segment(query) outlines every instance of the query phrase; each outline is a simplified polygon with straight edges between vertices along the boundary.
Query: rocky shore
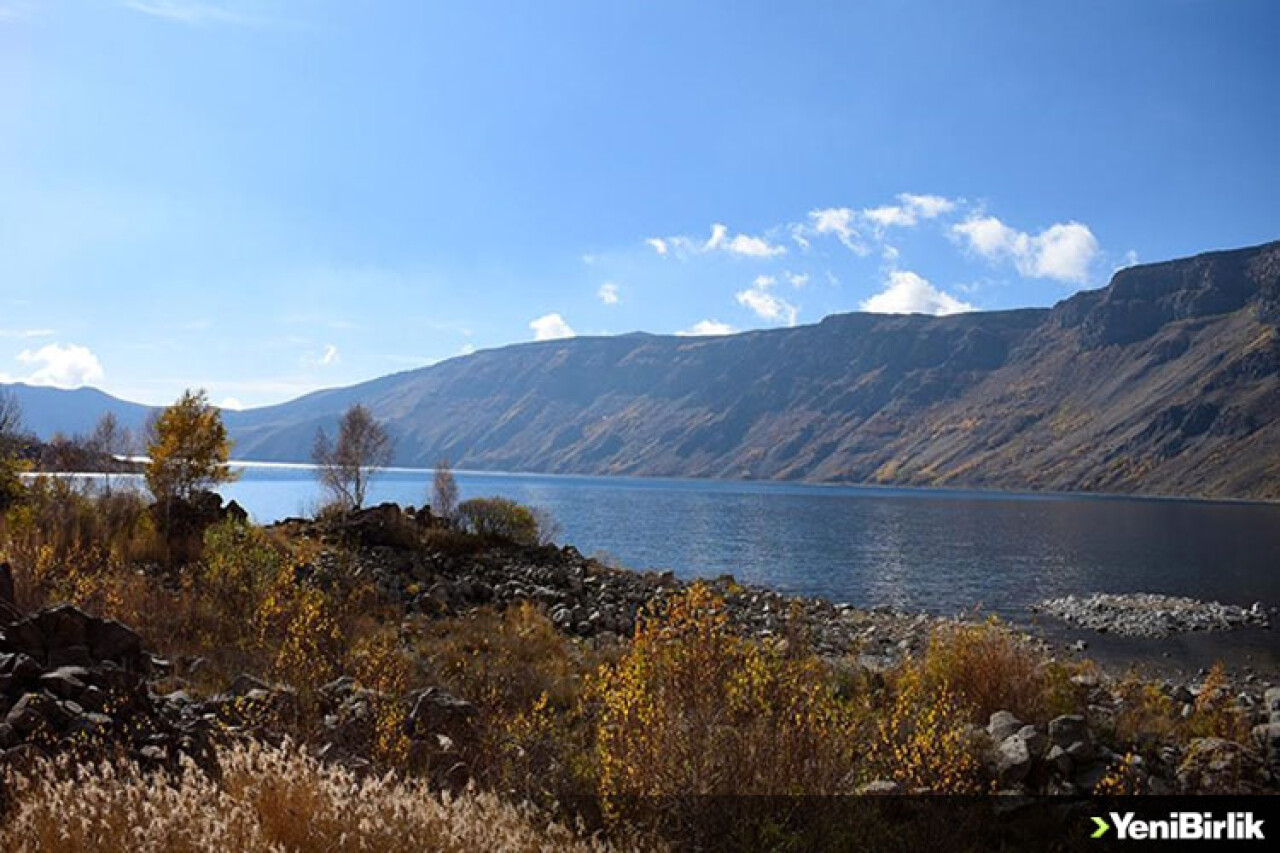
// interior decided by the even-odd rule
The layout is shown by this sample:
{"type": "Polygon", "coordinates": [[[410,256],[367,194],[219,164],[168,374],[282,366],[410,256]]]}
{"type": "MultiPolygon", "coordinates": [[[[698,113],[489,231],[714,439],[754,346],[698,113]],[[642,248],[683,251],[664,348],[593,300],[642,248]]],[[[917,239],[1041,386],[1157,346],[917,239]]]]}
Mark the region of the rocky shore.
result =
{"type": "Polygon", "coordinates": [[[1270,626],[1271,614],[1262,602],[1255,602],[1250,608],[1189,598],[1150,594],[1096,594],[1080,597],[1073,595],[1045,600],[1035,609],[1075,626],[1106,633],[1137,637],[1168,637],[1176,634],[1200,631],[1221,631],[1250,626],[1266,628],[1270,626]]]}
{"type": "MultiPolygon", "coordinates": [[[[144,652],[141,637],[120,624],[63,605],[17,619],[0,617],[0,764],[18,765],[42,753],[112,743],[142,763],[171,766],[180,755],[206,756],[214,737],[270,739],[300,713],[297,691],[244,674],[220,694],[200,696],[192,687],[203,664],[201,658],[166,661],[144,652]]],[[[587,644],[623,643],[646,613],[690,585],[669,572],[632,572],[584,556],[572,547],[536,546],[450,535],[429,512],[386,505],[362,511],[338,527],[300,518],[281,523],[278,533],[315,541],[310,561],[293,568],[298,582],[323,585],[340,572],[364,576],[409,614],[434,618],[531,602],[541,607],[559,630],[587,644]]],[[[1189,681],[1152,681],[1146,687],[1181,720],[1194,720],[1207,706],[1236,708],[1247,732],[1232,740],[1205,736],[1163,748],[1157,759],[1129,769],[1146,790],[1196,792],[1224,789],[1245,775],[1258,790],[1273,790],[1280,773],[1280,687],[1257,673],[1199,673],[1189,681]]],[[[788,596],[724,576],[706,582],[725,602],[729,618],[745,633],[756,638],[804,639],[819,655],[844,666],[879,674],[924,651],[937,629],[963,624],[960,620],[788,596]]],[[[1006,789],[1064,793],[1091,790],[1122,756],[1108,746],[1106,731],[1131,709],[1121,684],[1124,674],[1085,668],[1072,677],[1072,690],[1087,696],[1088,717],[1060,717],[1040,729],[1002,712],[974,736],[984,740],[989,772],[1006,789]]],[[[399,705],[413,764],[442,786],[463,785],[470,774],[461,757],[474,737],[475,707],[435,686],[398,696],[381,695],[344,677],[318,690],[315,749],[321,758],[355,768],[365,766],[379,706],[399,705]]],[[[1045,604],[1045,611],[1078,625],[1112,632],[1164,637],[1166,632],[1267,624],[1268,615],[1260,605],[1249,609],[1161,596],[1071,596],[1045,604]]],[[[1050,645],[1032,637],[1050,662],[1056,657],[1050,645]]]]}

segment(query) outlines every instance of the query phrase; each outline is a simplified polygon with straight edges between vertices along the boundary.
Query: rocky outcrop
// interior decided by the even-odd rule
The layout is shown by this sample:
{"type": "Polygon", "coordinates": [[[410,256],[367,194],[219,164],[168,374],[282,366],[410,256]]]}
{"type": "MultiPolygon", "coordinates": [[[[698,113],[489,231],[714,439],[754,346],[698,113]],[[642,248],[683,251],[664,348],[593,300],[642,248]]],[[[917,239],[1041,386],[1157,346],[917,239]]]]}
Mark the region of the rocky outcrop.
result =
{"type": "Polygon", "coordinates": [[[175,766],[180,753],[202,758],[209,754],[208,727],[200,718],[178,714],[170,704],[150,692],[147,680],[166,671],[168,664],[145,653],[139,635],[118,622],[96,618],[68,605],[50,608],[0,627],[0,764],[23,762],[38,754],[115,746],[147,764],[175,766]]]}
{"type": "Polygon", "coordinates": [[[1257,793],[1275,788],[1276,778],[1252,746],[1220,738],[1193,738],[1186,747],[1164,746],[1155,762],[1134,754],[1120,755],[1099,741],[1083,715],[1063,715],[1050,720],[1046,730],[1024,724],[1006,710],[994,713],[986,730],[990,745],[986,757],[987,770],[1004,792],[1055,794],[1131,793],[1172,794],[1230,794],[1257,793]]]}

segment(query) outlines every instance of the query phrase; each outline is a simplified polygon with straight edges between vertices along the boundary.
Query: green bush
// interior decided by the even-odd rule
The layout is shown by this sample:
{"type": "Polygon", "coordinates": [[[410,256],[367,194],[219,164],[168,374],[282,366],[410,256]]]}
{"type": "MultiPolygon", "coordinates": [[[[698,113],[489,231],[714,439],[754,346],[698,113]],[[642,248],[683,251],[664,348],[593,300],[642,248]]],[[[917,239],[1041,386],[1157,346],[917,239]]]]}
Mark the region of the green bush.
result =
{"type": "Polygon", "coordinates": [[[465,528],[474,534],[507,539],[520,544],[539,544],[541,539],[541,526],[535,510],[506,498],[495,497],[472,499],[464,502],[457,508],[465,528]]]}

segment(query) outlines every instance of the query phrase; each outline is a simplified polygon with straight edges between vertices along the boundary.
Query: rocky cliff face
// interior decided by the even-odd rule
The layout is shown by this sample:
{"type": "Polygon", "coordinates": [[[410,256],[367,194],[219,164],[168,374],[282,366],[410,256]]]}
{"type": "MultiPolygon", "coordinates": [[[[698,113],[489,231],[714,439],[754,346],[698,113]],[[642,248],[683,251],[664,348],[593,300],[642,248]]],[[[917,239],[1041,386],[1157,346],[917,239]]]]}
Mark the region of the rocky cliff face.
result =
{"type": "Polygon", "coordinates": [[[1050,309],[943,316],[835,315],[813,326],[695,339],[640,335],[580,339],[513,346],[231,417],[240,456],[291,461],[304,458],[313,433],[354,400],[370,404],[399,437],[399,463],[428,465],[447,455],[457,466],[554,472],[806,479],[849,482],[1280,498],[1280,243],[1125,269],[1104,289],[1078,294],[1050,309]]]}

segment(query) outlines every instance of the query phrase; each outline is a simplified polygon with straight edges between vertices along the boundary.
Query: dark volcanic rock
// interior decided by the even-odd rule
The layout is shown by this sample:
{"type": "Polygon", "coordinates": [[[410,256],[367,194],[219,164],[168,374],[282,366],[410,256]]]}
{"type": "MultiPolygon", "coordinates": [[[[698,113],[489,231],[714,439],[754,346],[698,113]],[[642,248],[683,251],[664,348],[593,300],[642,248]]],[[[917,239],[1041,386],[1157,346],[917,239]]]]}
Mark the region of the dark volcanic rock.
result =
{"type": "Polygon", "coordinates": [[[96,618],[74,607],[65,605],[46,609],[0,628],[0,766],[26,761],[34,755],[66,750],[84,750],[108,744],[121,745],[141,760],[174,765],[181,753],[204,761],[210,757],[208,722],[197,717],[182,718],[170,704],[151,695],[147,678],[158,669],[156,661],[144,651],[138,635],[118,622],[96,618]]]}

